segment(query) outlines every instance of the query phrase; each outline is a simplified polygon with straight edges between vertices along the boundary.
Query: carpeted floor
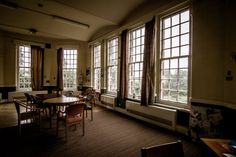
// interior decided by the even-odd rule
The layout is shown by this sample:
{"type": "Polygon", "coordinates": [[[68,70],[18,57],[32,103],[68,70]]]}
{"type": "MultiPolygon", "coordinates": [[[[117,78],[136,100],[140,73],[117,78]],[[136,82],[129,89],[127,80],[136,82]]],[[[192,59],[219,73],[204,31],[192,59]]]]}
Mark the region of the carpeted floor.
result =
{"type": "Polygon", "coordinates": [[[139,121],[119,113],[95,106],[94,121],[91,121],[89,115],[86,121],[85,132],[85,136],[82,136],[81,126],[78,126],[76,130],[71,129],[68,133],[68,141],[66,142],[64,138],[64,132],[62,126],[58,137],[56,136],[55,121],[52,129],[47,128],[49,125],[47,120],[43,120],[40,132],[35,128],[28,126],[23,127],[21,138],[17,136],[16,115],[13,104],[3,104],[7,106],[0,105],[0,144],[1,142],[0,151],[0,156],[5,157],[20,156],[29,157],[33,156],[40,157],[66,157],[64,156],[73,157],[141,157],[140,149],[145,146],[149,146],[179,140],[183,142],[185,157],[203,157],[203,149],[201,144],[190,141],[186,136],[139,121]],[[2,114],[6,109],[8,114],[2,114]],[[9,123],[5,122],[9,121],[9,123]]]}

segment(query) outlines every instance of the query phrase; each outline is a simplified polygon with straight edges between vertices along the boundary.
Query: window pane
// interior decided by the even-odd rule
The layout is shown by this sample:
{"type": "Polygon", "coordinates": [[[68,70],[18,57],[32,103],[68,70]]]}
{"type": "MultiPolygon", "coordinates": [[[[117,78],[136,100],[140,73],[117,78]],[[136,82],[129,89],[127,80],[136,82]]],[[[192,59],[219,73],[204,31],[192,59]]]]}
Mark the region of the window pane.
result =
{"type": "Polygon", "coordinates": [[[179,92],[178,98],[179,102],[183,103],[187,103],[187,92],[179,92]]]}
{"type": "Polygon", "coordinates": [[[179,47],[175,48],[173,48],[172,51],[172,57],[179,56],[179,47]]]}
{"type": "Polygon", "coordinates": [[[173,101],[177,101],[177,95],[178,97],[177,93],[178,95],[177,91],[170,91],[170,100],[173,101]]]}
{"type": "Polygon", "coordinates": [[[169,92],[170,94],[169,90],[162,90],[161,93],[161,99],[165,100],[169,100],[169,92]]]}
{"type": "Polygon", "coordinates": [[[176,69],[171,69],[170,72],[170,78],[173,79],[177,79],[178,77],[178,70],[176,69]]]}
{"type": "Polygon", "coordinates": [[[175,26],[171,28],[172,32],[172,36],[180,35],[179,34],[179,25],[175,26]]]}
{"type": "Polygon", "coordinates": [[[162,25],[161,30],[161,41],[160,45],[162,46],[161,48],[160,63],[161,61],[160,89],[160,99],[163,100],[183,103],[187,103],[188,93],[188,78],[189,80],[188,72],[189,66],[190,44],[190,18],[189,9],[187,10],[183,10],[168,16],[161,20],[162,25]]]}
{"type": "Polygon", "coordinates": [[[172,39],[172,47],[180,46],[179,45],[179,37],[178,36],[173,38],[172,39]]]}
{"type": "Polygon", "coordinates": [[[170,48],[170,39],[166,39],[165,41],[164,39],[164,43],[163,47],[164,49],[169,48],[170,48]]]}
{"type": "Polygon", "coordinates": [[[167,49],[163,51],[163,56],[161,57],[166,58],[170,57],[170,49],[167,49]]]}
{"type": "Polygon", "coordinates": [[[181,45],[184,45],[189,44],[189,34],[184,34],[186,35],[181,35],[181,45]]]}
{"type": "Polygon", "coordinates": [[[178,68],[178,59],[171,59],[170,62],[170,68],[178,68]]]}
{"type": "Polygon", "coordinates": [[[162,63],[162,69],[169,69],[169,60],[163,60],[162,63]]]}
{"type": "Polygon", "coordinates": [[[170,78],[170,74],[169,70],[162,70],[161,75],[162,73],[161,78],[162,79],[169,79],[170,78]]]}
{"type": "Polygon", "coordinates": [[[77,57],[77,50],[75,49],[64,49],[63,52],[63,59],[64,57],[63,64],[63,81],[64,89],[67,90],[72,89],[70,88],[77,89],[77,57]]]}
{"type": "Polygon", "coordinates": [[[170,36],[170,29],[165,29],[164,32],[164,36],[163,34],[164,39],[167,38],[171,37],[170,36]]]}
{"type": "Polygon", "coordinates": [[[183,79],[179,79],[179,90],[180,90],[184,91],[182,90],[187,91],[188,86],[187,81],[188,80],[183,79]]]}
{"type": "Polygon", "coordinates": [[[129,55],[128,64],[129,68],[128,83],[128,95],[130,98],[139,99],[141,98],[141,89],[142,69],[143,56],[144,50],[144,38],[145,30],[143,26],[142,28],[138,28],[133,30],[128,33],[130,34],[134,34],[135,31],[136,36],[130,37],[129,40],[129,48],[128,57],[129,55]]]}
{"type": "Polygon", "coordinates": [[[178,14],[174,16],[172,16],[172,26],[179,24],[179,14],[178,14]]]}
{"type": "Polygon", "coordinates": [[[170,26],[170,18],[166,18],[165,20],[164,18],[164,24],[163,28],[171,27],[170,26]]]}
{"type": "Polygon", "coordinates": [[[179,79],[182,79],[187,80],[188,78],[188,69],[179,69],[179,79]]]}
{"type": "Polygon", "coordinates": [[[30,90],[31,88],[31,47],[28,45],[19,45],[18,48],[18,79],[17,77],[18,83],[18,87],[19,89],[30,90]]]}
{"type": "MultiPolygon", "coordinates": [[[[107,55],[109,59],[108,60],[108,66],[107,64],[108,69],[107,88],[108,92],[111,92],[116,93],[117,91],[117,73],[118,53],[118,38],[116,38],[108,40],[108,53],[107,55]]],[[[135,50],[134,48],[131,48],[131,54],[134,54],[135,50]]],[[[132,61],[131,62],[135,61],[134,60],[134,57],[131,57],[132,61]]]]}
{"type": "Polygon", "coordinates": [[[169,89],[169,80],[162,80],[161,85],[163,89],[169,89]]]}
{"type": "Polygon", "coordinates": [[[101,64],[101,45],[99,44],[100,45],[95,45],[93,49],[94,59],[93,57],[94,63],[94,79],[93,77],[94,89],[96,90],[100,90],[100,80],[101,64]]]}
{"type": "Polygon", "coordinates": [[[188,22],[181,24],[181,34],[188,33],[189,31],[189,22],[188,22]]]}
{"type": "Polygon", "coordinates": [[[180,58],[179,61],[179,68],[187,68],[188,66],[188,58],[186,57],[184,58],[180,58]]]}
{"type": "Polygon", "coordinates": [[[189,15],[190,17],[189,12],[189,10],[186,11],[182,13],[181,14],[181,22],[189,21],[189,15]]]}
{"type": "Polygon", "coordinates": [[[181,49],[181,55],[189,55],[189,46],[188,45],[186,46],[182,46],[181,49]]]}

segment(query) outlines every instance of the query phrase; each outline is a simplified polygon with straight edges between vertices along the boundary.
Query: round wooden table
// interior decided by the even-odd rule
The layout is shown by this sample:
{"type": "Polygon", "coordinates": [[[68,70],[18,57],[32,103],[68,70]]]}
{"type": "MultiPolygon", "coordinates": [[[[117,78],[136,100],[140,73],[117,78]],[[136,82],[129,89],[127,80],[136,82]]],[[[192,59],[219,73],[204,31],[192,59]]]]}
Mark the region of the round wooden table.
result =
{"type": "Polygon", "coordinates": [[[75,97],[69,97],[61,96],[63,97],[59,97],[47,99],[43,101],[43,103],[48,105],[49,106],[50,122],[50,128],[52,128],[52,107],[61,106],[67,106],[75,103],[79,101],[79,98],[75,97]]]}
{"type": "Polygon", "coordinates": [[[54,98],[50,98],[43,101],[43,103],[52,105],[56,105],[56,106],[60,105],[64,106],[69,105],[78,101],[79,101],[79,98],[75,97],[58,97],[54,98]]]}

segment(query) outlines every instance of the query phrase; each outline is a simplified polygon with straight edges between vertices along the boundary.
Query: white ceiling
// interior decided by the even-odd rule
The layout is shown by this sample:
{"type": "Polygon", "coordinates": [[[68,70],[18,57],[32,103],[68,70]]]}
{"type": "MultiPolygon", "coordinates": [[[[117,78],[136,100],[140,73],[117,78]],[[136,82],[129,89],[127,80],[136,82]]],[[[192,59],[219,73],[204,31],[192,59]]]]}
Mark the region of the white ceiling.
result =
{"type": "Polygon", "coordinates": [[[45,37],[55,38],[62,39],[73,39],[85,41],[89,41],[95,33],[96,34],[99,30],[106,28],[117,28],[125,19],[132,11],[139,7],[143,4],[149,0],[0,0],[0,3],[10,2],[15,4],[19,7],[13,8],[7,8],[0,5],[0,25],[0,29],[8,31],[20,33],[25,34],[30,34],[29,28],[33,28],[37,30],[35,35],[45,37]],[[52,15],[63,17],[68,19],[81,22],[90,26],[88,29],[81,28],[77,26],[63,23],[57,21],[53,19],[52,15]]]}

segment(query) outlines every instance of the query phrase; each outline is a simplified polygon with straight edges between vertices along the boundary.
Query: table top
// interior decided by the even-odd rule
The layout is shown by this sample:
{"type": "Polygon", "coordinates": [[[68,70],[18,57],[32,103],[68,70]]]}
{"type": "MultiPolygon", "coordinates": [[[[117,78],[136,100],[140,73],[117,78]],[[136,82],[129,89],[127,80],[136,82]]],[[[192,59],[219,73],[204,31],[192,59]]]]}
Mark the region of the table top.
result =
{"type": "Polygon", "coordinates": [[[52,98],[44,100],[43,103],[52,104],[60,104],[65,105],[73,103],[79,101],[79,98],[75,97],[55,97],[57,98],[52,98]]]}
{"type": "Polygon", "coordinates": [[[207,138],[201,138],[202,141],[212,150],[220,157],[226,157],[222,154],[224,153],[228,153],[231,154],[232,152],[229,147],[230,141],[232,140],[228,139],[223,139],[207,138]]]}

